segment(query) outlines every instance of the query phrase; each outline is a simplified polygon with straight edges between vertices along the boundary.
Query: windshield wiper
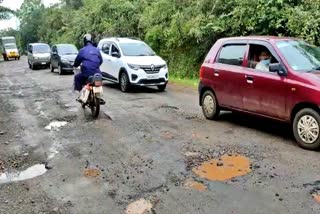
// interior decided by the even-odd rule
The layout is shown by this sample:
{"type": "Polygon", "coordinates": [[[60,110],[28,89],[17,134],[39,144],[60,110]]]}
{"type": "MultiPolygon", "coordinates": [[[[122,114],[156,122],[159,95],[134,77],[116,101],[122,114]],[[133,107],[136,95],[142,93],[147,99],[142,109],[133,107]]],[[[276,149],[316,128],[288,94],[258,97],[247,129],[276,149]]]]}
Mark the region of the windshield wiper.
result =
{"type": "Polygon", "coordinates": [[[320,66],[316,67],[312,69],[315,70],[320,71],[320,66]]]}

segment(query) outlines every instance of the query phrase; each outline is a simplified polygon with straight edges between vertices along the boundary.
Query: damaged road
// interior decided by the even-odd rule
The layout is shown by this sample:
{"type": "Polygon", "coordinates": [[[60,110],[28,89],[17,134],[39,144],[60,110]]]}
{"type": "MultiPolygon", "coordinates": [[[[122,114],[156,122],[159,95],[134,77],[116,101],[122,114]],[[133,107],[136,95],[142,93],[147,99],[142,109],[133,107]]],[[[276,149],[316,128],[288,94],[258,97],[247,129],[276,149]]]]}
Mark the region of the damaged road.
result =
{"type": "Polygon", "coordinates": [[[93,121],[89,110],[83,110],[75,100],[77,94],[72,91],[73,75],[59,75],[48,70],[29,70],[25,57],[18,61],[0,62],[0,213],[128,213],[132,214],[153,213],[161,214],[182,213],[236,213],[316,213],[320,212],[319,153],[303,150],[296,146],[288,127],[283,124],[276,124],[267,120],[225,112],[218,122],[208,121],[203,118],[198,102],[197,90],[177,85],[169,85],[167,92],[162,93],[150,88],[137,88],[134,92],[123,94],[114,84],[105,83],[104,94],[106,105],[102,106],[100,118],[93,121]]]}

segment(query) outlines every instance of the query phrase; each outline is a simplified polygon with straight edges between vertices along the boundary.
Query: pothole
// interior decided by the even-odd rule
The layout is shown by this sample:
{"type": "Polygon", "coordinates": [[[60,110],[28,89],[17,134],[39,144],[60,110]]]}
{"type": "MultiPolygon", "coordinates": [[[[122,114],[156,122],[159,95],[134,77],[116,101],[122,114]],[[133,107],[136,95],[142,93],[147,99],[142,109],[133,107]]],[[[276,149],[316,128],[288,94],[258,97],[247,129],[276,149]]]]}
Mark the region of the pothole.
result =
{"type": "Polygon", "coordinates": [[[189,180],[185,182],[184,187],[188,189],[192,189],[200,191],[203,191],[207,190],[207,187],[203,184],[202,183],[191,180],[189,180]]]}
{"type": "Polygon", "coordinates": [[[64,121],[52,121],[54,122],[50,122],[49,125],[48,125],[44,128],[47,130],[59,131],[60,128],[67,125],[68,122],[64,121]]]}
{"type": "Polygon", "coordinates": [[[213,181],[224,181],[237,177],[245,175],[251,172],[250,165],[250,161],[247,157],[239,155],[225,155],[218,159],[212,159],[203,163],[198,167],[193,168],[192,171],[197,175],[202,178],[213,181]]]}
{"type": "Polygon", "coordinates": [[[126,210],[126,214],[146,214],[147,212],[151,212],[152,206],[152,204],[144,199],[140,199],[140,200],[134,202],[128,205],[126,210]]]}
{"type": "Polygon", "coordinates": [[[0,174],[0,184],[8,183],[13,182],[21,181],[31,179],[42,175],[46,173],[47,171],[46,166],[43,164],[37,164],[25,170],[20,172],[10,173],[4,173],[0,174]]]}
{"type": "Polygon", "coordinates": [[[100,176],[101,175],[101,171],[97,168],[93,167],[88,167],[90,168],[86,168],[83,173],[84,173],[84,176],[90,178],[96,178],[100,176]]]}

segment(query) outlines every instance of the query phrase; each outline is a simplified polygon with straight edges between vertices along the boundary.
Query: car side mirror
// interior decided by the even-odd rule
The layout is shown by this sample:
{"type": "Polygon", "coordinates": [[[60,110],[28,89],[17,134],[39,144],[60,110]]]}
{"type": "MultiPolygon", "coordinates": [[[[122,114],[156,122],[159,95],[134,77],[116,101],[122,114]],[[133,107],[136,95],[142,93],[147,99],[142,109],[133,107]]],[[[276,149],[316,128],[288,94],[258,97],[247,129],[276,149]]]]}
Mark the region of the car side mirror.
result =
{"type": "Polygon", "coordinates": [[[120,58],[120,53],[116,52],[112,52],[111,56],[113,57],[120,58]]]}
{"type": "Polygon", "coordinates": [[[276,73],[280,76],[282,77],[287,76],[287,72],[285,68],[284,68],[282,64],[278,63],[273,63],[269,65],[269,71],[272,72],[276,73]]]}

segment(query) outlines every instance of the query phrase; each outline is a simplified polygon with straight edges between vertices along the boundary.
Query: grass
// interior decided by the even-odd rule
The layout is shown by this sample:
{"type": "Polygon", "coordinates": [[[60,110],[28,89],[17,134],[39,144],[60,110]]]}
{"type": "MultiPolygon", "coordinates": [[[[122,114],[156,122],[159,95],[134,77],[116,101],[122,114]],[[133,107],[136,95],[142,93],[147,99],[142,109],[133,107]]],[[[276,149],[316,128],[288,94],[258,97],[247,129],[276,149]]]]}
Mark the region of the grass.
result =
{"type": "Polygon", "coordinates": [[[186,86],[190,86],[196,88],[198,87],[199,79],[187,78],[183,78],[172,76],[169,77],[169,82],[171,82],[182,85],[186,86]]]}

